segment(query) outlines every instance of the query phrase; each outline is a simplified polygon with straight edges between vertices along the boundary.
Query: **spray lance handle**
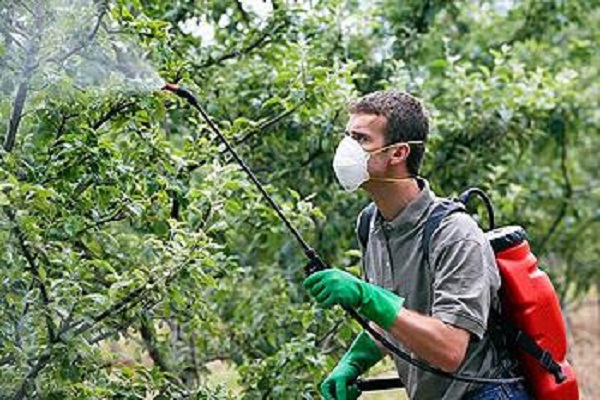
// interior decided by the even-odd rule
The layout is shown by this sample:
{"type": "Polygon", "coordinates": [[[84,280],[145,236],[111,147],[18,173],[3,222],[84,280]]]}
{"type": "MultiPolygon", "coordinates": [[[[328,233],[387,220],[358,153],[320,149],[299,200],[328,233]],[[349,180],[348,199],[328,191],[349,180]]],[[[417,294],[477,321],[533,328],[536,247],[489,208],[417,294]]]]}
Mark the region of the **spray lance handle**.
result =
{"type": "Polygon", "coordinates": [[[330,268],[322,259],[317,252],[313,249],[309,247],[304,252],[309,261],[304,268],[305,276],[309,276],[316,272],[330,268]]]}

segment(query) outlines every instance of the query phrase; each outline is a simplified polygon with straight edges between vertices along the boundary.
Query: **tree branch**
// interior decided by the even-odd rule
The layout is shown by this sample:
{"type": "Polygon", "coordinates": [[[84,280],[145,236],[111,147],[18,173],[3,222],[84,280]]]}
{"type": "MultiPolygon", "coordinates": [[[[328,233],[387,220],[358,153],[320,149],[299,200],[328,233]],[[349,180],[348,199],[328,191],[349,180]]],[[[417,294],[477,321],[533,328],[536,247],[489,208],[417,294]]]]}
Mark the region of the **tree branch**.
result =
{"type": "Polygon", "coordinates": [[[106,2],[104,2],[99,5],[100,10],[97,18],[96,22],[88,34],[75,45],[72,49],[61,55],[55,55],[48,58],[48,61],[58,64],[61,64],[69,58],[75,54],[85,49],[95,38],[98,33],[100,27],[103,19],[107,13],[108,9],[108,6],[106,2]]]}
{"type": "Polygon", "coordinates": [[[120,113],[135,105],[135,102],[126,102],[119,104],[115,105],[108,110],[106,114],[99,118],[100,119],[91,125],[93,130],[97,130],[101,128],[104,124],[120,113]]]}
{"type": "Polygon", "coordinates": [[[49,306],[51,302],[47,289],[41,276],[34,256],[27,245],[27,241],[24,233],[20,228],[16,220],[16,216],[12,210],[5,208],[4,211],[14,226],[14,228],[21,251],[27,262],[29,270],[40,289],[44,308],[44,311],[49,339],[51,341],[55,338],[56,334],[56,327],[55,327],[51,317],[49,306]]]}
{"type": "Polygon", "coordinates": [[[32,15],[36,15],[35,14],[33,10],[25,1],[21,0],[13,0],[15,4],[20,6],[24,8],[24,9],[32,15]]]}
{"type": "Polygon", "coordinates": [[[29,86],[29,76],[26,76],[19,86],[13,104],[13,109],[9,124],[9,128],[3,144],[5,151],[10,152],[13,150],[16,138],[16,135],[20,124],[29,86]]]}
{"type": "Polygon", "coordinates": [[[122,208],[120,208],[108,215],[91,224],[88,224],[80,230],[75,234],[76,237],[80,236],[88,231],[88,230],[97,228],[108,223],[122,220],[126,218],[127,216],[122,208]]]}
{"type": "MultiPolygon", "coordinates": [[[[299,108],[305,103],[301,102],[290,109],[268,120],[261,124],[257,127],[250,129],[242,133],[242,136],[238,139],[233,141],[234,146],[236,146],[244,143],[251,139],[254,136],[269,129],[299,109],[299,108]]],[[[204,162],[198,162],[187,166],[187,171],[192,172],[203,165],[204,165],[204,162]]],[[[226,149],[220,151],[220,155],[227,153],[226,149]]]]}
{"type": "Polygon", "coordinates": [[[14,224],[19,244],[29,266],[30,271],[38,283],[44,304],[45,312],[45,317],[49,336],[48,345],[45,351],[39,356],[35,362],[28,363],[31,367],[20,386],[13,397],[13,400],[20,400],[24,398],[30,381],[34,379],[49,361],[53,346],[58,340],[58,336],[56,333],[56,328],[51,318],[49,307],[50,301],[47,290],[42,280],[35,262],[35,258],[29,249],[26,243],[27,242],[24,234],[20,229],[16,221],[15,213],[5,207],[4,211],[8,217],[14,224]]]}
{"type": "MultiPolygon", "coordinates": [[[[137,317],[131,317],[129,318],[124,318],[119,322],[115,328],[109,331],[104,332],[97,335],[88,341],[89,344],[95,344],[127,329],[137,320],[137,317]]],[[[141,303],[141,309],[147,311],[152,310],[159,302],[160,304],[160,299],[153,299],[147,296],[141,303]]]]}
{"type": "Polygon", "coordinates": [[[566,130],[562,124],[562,130],[559,134],[559,143],[561,154],[560,166],[563,179],[563,197],[557,214],[547,234],[542,238],[538,252],[540,255],[544,254],[547,245],[562,221],[565,217],[573,194],[573,190],[571,181],[569,175],[567,163],[568,159],[568,146],[566,134],[566,130]]]}
{"type": "MultiPolygon", "coordinates": [[[[59,332],[59,336],[71,331],[73,335],[78,335],[85,332],[105,319],[111,316],[128,311],[134,306],[144,301],[148,301],[146,294],[154,290],[157,284],[163,281],[166,287],[189,263],[197,260],[191,257],[164,274],[160,274],[157,279],[153,274],[144,284],[133,290],[123,298],[112,305],[105,310],[89,318],[82,319],[65,327],[59,332]]],[[[195,243],[193,247],[190,251],[190,255],[199,247],[195,243]]]]}
{"type": "Polygon", "coordinates": [[[154,327],[151,320],[145,312],[140,318],[140,333],[143,340],[145,346],[150,356],[154,363],[161,371],[166,372],[170,372],[170,369],[164,356],[161,352],[159,348],[157,343],[156,338],[154,327]]]}
{"type": "Polygon", "coordinates": [[[55,175],[49,175],[40,182],[41,185],[45,185],[59,178],[62,174],[70,169],[70,168],[81,165],[91,158],[91,154],[86,152],[83,156],[75,158],[72,162],[69,163],[58,171],[55,175]]]}
{"type": "Polygon", "coordinates": [[[192,373],[193,381],[192,383],[197,382],[199,376],[198,372],[199,368],[198,364],[196,348],[196,335],[193,329],[190,333],[188,344],[190,353],[190,357],[192,373]]]}
{"type": "Polygon", "coordinates": [[[242,19],[246,25],[248,25],[250,21],[250,19],[248,14],[245,10],[240,0],[235,0],[235,3],[236,7],[240,13],[242,19]]]}
{"type": "Polygon", "coordinates": [[[265,130],[278,123],[299,109],[305,102],[302,102],[289,109],[267,121],[255,128],[248,131],[240,138],[234,141],[234,145],[239,145],[244,143],[250,139],[257,134],[265,130]]]}
{"type": "MultiPolygon", "coordinates": [[[[282,179],[291,174],[292,175],[301,171],[311,164],[316,160],[326,154],[323,150],[319,148],[313,152],[308,154],[307,159],[303,161],[297,166],[293,168],[286,169],[277,174],[272,176],[269,180],[265,180],[264,183],[272,184],[282,179]]],[[[255,167],[254,171],[258,173],[273,173],[274,171],[267,165],[255,167]]]]}
{"type": "Polygon", "coordinates": [[[52,341],[43,353],[39,356],[37,360],[30,368],[19,388],[12,398],[14,400],[21,400],[25,397],[27,390],[28,385],[30,381],[34,380],[41,371],[47,364],[51,358],[53,342],[52,341]]]}
{"type": "Polygon", "coordinates": [[[197,68],[202,69],[206,68],[211,66],[220,64],[225,61],[239,56],[244,54],[248,54],[254,50],[258,48],[264,44],[268,43],[270,36],[276,33],[286,25],[283,23],[279,23],[271,29],[267,29],[256,39],[248,45],[244,47],[238,49],[234,49],[229,52],[222,55],[216,58],[210,58],[205,62],[197,66],[197,68]]]}
{"type": "Polygon", "coordinates": [[[21,50],[27,50],[24,44],[20,42],[19,38],[15,35],[27,36],[21,32],[12,32],[18,30],[17,28],[10,26],[4,21],[0,19],[0,33],[4,34],[6,47],[8,49],[11,43],[15,43],[21,50]],[[12,29],[14,31],[11,31],[11,27],[12,29]]]}
{"type": "Polygon", "coordinates": [[[15,361],[15,359],[14,355],[10,354],[0,359],[0,366],[11,364],[15,361]]]}
{"type": "Polygon", "coordinates": [[[316,341],[316,345],[317,347],[321,347],[329,342],[330,338],[336,333],[342,324],[345,320],[346,319],[340,319],[327,331],[324,336],[316,341]]]}
{"type": "Polygon", "coordinates": [[[428,15],[431,11],[432,7],[433,7],[430,0],[426,0],[422,2],[422,3],[420,12],[417,19],[415,20],[414,25],[417,32],[422,34],[427,32],[429,30],[429,26],[428,15]]]}
{"type": "Polygon", "coordinates": [[[42,33],[39,27],[43,26],[41,11],[38,11],[35,15],[35,22],[39,29],[38,33],[35,38],[32,38],[27,53],[26,61],[22,71],[21,83],[19,85],[13,104],[11,116],[8,129],[3,146],[6,152],[12,152],[15,144],[17,134],[22,117],[31,79],[40,62],[37,59],[39,51],[40,37],[42,33]]]}

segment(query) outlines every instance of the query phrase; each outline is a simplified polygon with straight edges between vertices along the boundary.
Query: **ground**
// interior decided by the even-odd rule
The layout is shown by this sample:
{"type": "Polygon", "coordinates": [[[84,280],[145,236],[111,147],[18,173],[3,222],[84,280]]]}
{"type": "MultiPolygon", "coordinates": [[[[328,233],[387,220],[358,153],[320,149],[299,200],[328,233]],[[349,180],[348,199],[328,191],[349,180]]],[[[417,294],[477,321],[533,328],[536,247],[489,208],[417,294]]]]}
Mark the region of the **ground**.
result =
{"type": "Polygon", "coordinates": [[[572,311],[567,311],[566,315],[571,334],[569,340],[571,347],[570,359],[580,382],[581,400],[600,400],[600,296],[597,294],[587,298],[572,311]]]}

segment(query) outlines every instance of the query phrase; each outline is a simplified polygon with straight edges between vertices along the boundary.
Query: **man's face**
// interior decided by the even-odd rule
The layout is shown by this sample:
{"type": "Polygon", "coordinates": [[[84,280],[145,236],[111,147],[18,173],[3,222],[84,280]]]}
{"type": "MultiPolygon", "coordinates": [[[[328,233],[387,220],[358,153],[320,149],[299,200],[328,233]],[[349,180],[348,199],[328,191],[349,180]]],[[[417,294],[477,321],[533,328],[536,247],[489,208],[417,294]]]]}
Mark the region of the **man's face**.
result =
{"type": "MultiPolygon", "coordinates": [[[[386,146],[385,134],[386,120],[385,116],[380,116],[369,114],[351,114],[346,129],[346,134],[356,140],[362,147],[367,152],[378,150],[386,146]]],[[[373,176],[383,176],[388,166],[389,157],[384,156],[388,151],[383,151],[385,152],[377,153],[370,157],[368,163],[368,171],[373,176]]]]}
{"type": "Polygon", "coordinates": [[[354,139],[367,151],[373,151],[385,146],[385,131],[386,117],[369,114],[351,114],[346,129],[346,134],[354,139]]]}

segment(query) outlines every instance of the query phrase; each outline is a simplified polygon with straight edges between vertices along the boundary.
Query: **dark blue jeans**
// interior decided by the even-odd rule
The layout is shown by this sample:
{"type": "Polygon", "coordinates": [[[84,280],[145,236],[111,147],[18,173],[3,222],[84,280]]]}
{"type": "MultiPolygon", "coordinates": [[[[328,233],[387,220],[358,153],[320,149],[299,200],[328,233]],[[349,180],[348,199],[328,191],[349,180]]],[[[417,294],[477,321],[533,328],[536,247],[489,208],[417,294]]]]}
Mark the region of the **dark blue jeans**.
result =
{"type": "Polygon", "coordinates": [[[516,383],[490,384],[483,385],[478,389],[470,393],[466,398],[466,400],[529,400],[533,399],[529,395],[524,385],[520,382],[514,382],[516,383]]]}

